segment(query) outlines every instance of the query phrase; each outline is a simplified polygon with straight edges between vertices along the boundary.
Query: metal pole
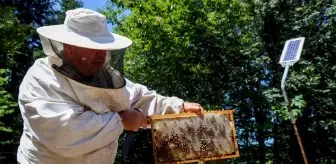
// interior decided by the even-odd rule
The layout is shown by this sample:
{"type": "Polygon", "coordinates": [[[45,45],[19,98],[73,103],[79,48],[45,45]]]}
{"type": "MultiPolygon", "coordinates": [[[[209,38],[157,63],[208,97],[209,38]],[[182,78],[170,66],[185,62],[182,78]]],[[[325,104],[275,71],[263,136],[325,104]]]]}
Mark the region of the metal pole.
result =
{"type": "Polygon", "coordinates": [[[288,102],[287,94],[285,90],[285,83],[287,76],[289,68],[289,64],[286,64],[285,69],[285,71],[283,75],[281,83],[281,87],[284,97],[285,101],[287,105],[291,121],[292,124],[294,129],[294,132],[297,138],[299,144],[303,159],[305,164],[309,164],[308,163],[303,146],[300,135],[297,128],[295,119],[294,118],[291,107],[291,104],[289,100],[288,102]]]}

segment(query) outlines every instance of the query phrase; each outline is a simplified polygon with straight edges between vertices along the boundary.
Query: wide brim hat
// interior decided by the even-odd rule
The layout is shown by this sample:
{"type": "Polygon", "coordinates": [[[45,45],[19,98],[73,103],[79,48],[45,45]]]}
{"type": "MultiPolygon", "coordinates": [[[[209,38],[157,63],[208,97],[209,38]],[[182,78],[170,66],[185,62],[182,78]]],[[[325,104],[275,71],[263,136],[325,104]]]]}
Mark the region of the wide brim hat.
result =
{"type": "Polygon", "coordinates": [[[128,47],[133,43],[130,39],[124,36],[109,32],[107,25],[106,17],[98,12],[92,10],[82,8],[66,11],[66,16],[64,24],[56,25],[45,26],[37,28],[38,34],[44,38],[50,39],[58,42],[84,48],[102,50],[116,50],[123,49],[128,47]]]}

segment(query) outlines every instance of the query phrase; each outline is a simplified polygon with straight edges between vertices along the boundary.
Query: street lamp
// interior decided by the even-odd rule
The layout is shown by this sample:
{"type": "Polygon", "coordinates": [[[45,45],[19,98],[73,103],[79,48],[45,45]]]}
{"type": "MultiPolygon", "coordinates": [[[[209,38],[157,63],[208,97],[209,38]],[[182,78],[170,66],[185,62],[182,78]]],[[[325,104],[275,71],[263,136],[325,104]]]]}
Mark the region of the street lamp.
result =
{"type": "Polygon", "coordinates": [[[281,87],[285,101],[286,104],[288,109],[291,121],[292,124],[299,144],[303,159],[304,159],[305,164],[309,164],[308,163],[303,146],[300,135],[297,128],[296,124],[296,120],[294,118],[293,113],[291,109],[291,104],[289,100],[288,99],[287,94],[285,89],[285,85],[288,72],[290,66],[292,66],[298,61],[299,61],[301,55],[304,42],[305,38],[303,37],[298,37],[300,38],[291,39],[286,41],[279,63],[285,68],[282,79],[281,83],[281,87]]]}

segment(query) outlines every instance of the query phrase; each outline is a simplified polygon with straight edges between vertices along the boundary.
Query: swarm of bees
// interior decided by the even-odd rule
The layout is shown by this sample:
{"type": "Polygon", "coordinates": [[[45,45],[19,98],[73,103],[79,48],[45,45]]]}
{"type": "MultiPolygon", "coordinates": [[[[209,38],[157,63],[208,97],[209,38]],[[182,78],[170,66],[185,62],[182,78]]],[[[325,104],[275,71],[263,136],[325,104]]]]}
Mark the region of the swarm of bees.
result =
{"type": "Polygon", "coordinates": [[[210,113],[206,114],[202,117],[196,116],[180,117],[176,118],[176,117],[153,119],[152,124],[153,133],[154,155],[157,163],[169,163],[173,162],[188,163],[188,161],[202,160],[214,158],[219,158],[236,153],[238,152],[235,137],[235,133],[233,121],[228,113],[218,113],[210,113]]]}

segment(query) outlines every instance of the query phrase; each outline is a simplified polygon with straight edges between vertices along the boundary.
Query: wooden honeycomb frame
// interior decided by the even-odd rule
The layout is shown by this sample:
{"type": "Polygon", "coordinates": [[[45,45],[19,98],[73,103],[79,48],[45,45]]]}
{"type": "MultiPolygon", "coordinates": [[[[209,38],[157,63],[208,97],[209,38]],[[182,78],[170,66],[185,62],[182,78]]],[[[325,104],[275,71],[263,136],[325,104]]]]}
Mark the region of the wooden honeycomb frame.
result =
{"type": "MultiPolygon", "coordinates": [[[[222,159],[235,158],[240,156],[238,148],[237,137],[235,127],[233,114],[235,110],[222,110],[218,111],[211,111],[205,112],[203,118],[194,113],[190,113],[172,114],[151,116],[149,120],[150,120],[152,136],[153,149],[153,153],[155,164],[168,163],[172,163],[176,164],[183,163],[188,163],[206,161],[217,160],[222,159]],[[167,136],[170,138],[175,138],[171,136],[173,135],[177,136],[174,129],[178,128],[175,126],[167,126],[167,124],[172,125],[172,122],[177,123],[183,124],[183,120],[185,124],[184,129],[192,127],[194,133],[189,135],[193,136],[193,139],[188,139],[187,146],[189,148],[183,148],[179,147],[180,155],[176,155],[177,150],[172,151],[171,145],[175,144],[166,144],[176,141],[169,140],[170,142],[167,141],[167,136]],[[217,148],[215,154],[209,155],[212,149],[203,151],[203,153],[206,152],[207,156],[198,155],[198,157],[187,158],[183,159],[186,155],[181,155],[185,150],[190,154],[190,145],[191,143],[192,151],[195,152],[195,145],[197,145],[196,136],[195,134],[199,134],[200,133],[204,133],[200,140],[198,138],[199,152],[194,154],[200,154],[202,151],[202,146],[204,150],[205,149],[210,146],[205,146],[200,143],[211,142],[212,148],[217,148]],[[162,142],[164,137],[166,137],[165,149],[168,147],[170,153],[168,156],[178,157],[179,159],[170,161],[159,159],[160,155],[166,157],[166,156],[159,153],[165,151],[158,151],[164,148],[162,142]],[[224,134],[222,137],[227,139],[227,143],[230,144],[231,151],[226,151],[227,146],[223,149],[221,143],[226,141],[220,140],[219,134],[224,134]],[[202,126],[207,129],[205,133],[203,130],[198,131],[202,126]],[[206,134],[212,134],[212,139],[207,138],[206,134]],[[222,128],[223,133],[219,132],[218,128],[222,128]],[[200,125],[196,132],[196,124],[200,125]],[[206,124],[214,127],[206,128],[206,124]],[[216,120],[213,122],[208,121],[212,119],[216,120]],[[220,150],[216,147],[220,146],[222,148],[220,150]],[[223,121],[218,124],[216,121],[223,121]],[[230,124],[224,125],[219,124],[225,124],[225,122],[230,124]],[[168,135],[169,130],[172,135],[168,135]],[[212,131],[216,131],[217,136],[212,131]],[[231,137],[226,137],[228,133],[231,137]],[[187,121],[192,122],[188,125],[187,121]],[[228,126],[230,127],[229,130],[226,130],[228,126]],[[165,127],[161,126],[163,121],[164,126],[165,127]],[[163,134],[162,133],[163,131],[167,131],[163,134]],[[216,141],[217,145],[213,143],[216,141]],[[205,134],[206,137],[202,138],[205,134]],[[225,153],[219,153],[220,151],[225,153]],[[215,140],[216,137],[218,140],[215,140]]],[[[178,133],[182,138],[187,135],[186,131],[184,131],[179,127],[184,133],[178,133]]],[[[179,138],[175,145],[183,145],[179,138]]]]}

